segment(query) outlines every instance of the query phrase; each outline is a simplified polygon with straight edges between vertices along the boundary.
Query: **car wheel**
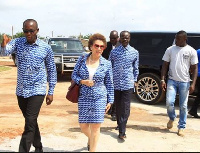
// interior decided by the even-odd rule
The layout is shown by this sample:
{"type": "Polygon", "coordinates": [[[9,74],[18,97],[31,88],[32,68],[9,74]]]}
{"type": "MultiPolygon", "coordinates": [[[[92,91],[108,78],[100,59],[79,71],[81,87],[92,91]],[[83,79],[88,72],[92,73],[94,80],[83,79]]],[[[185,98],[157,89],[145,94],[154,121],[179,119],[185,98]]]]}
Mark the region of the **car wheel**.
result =
{"type": "Polygon", "coordinates": [[[141,102],[147,104],[151,104],[149,105],[155,104],[162,101],[163,100],[165,96],[165,92],[161,89],[160,84],[160,77],[158,75],[151,73],[146,73],[139,75],[138,80],[138,84],[136,88],[135,95],[136,93],[136,98],[141,102]]]}

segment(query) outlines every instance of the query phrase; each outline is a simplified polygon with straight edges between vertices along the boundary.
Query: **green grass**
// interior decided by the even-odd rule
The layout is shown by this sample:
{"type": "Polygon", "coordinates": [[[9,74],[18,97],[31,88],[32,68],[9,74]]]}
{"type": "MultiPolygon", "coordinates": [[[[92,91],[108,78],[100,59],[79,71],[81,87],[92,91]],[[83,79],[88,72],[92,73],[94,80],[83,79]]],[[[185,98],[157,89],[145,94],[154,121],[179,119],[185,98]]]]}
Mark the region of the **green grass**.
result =
{"type": "Polygon", "coordinates": [[[12,68],[4,66],[0,66],[0,72],[10,70],[12,68]]]}

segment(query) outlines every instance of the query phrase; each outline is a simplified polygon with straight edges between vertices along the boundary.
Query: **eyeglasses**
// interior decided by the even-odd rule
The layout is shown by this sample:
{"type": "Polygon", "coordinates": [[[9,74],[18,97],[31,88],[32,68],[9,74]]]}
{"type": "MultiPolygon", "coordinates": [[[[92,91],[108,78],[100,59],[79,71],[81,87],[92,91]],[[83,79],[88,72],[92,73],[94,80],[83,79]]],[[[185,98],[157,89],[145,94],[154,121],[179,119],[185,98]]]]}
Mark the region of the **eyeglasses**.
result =
{"type": "Polygon", "coordinates": [[[100,46],[100,49],[104,49],[106,47],[103,45],[94,44],[94,47],[97,49],[99,49],[100,46]]]}
{"type": "Polygon", "coordinates": [[[36,30],[33,30],[31,29],[29,30],[23,30],[24,33],[29,33],[29,31],[32,35],[36,30]]]}

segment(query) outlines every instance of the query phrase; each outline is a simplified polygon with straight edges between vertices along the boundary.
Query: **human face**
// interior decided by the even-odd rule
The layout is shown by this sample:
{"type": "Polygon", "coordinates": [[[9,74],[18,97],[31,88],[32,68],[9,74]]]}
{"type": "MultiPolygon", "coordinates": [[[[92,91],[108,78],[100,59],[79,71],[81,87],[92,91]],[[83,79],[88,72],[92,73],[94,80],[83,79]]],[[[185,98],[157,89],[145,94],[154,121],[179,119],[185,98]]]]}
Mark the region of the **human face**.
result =
{"type": "Polygon", "coordinates": [[[32,44],[35,43],[36,39],[37,39],[37,34],[39,30],[37,27],[36,23],[32,21],[28,21],[24,24],[23,31],[28,43],[32,44]]]}
{"type": "Polygon", "coordinates": [[[130,40],[130,34],[127,32],[122,32],[120,36],[120,41],[123,47],[125,47],[129,44],[130,40]]]}
{"type": "Polygon", "coordinates": [[[187,39],[185,35],[181,34],[177,34],[175,37],[175,42],[176,46],[183,47],[186,45],[186,41],[187,39]]]}
{"type": "Polygon", "coordinates": [[[110,41],[112,45],[116,45],[118,40],[118,35],[116,34],[111,34],[110,37],[110,41]]]}
{"type": "Polygon", "coordinates": [[[105,43],[104,45],[103,41],[99,40],[95,40],[97,41],[94,41],[93,45],[91,47],[92,54],[97,57],[100,57],[103,52],[103,51],[105,48],[105,43]]]}

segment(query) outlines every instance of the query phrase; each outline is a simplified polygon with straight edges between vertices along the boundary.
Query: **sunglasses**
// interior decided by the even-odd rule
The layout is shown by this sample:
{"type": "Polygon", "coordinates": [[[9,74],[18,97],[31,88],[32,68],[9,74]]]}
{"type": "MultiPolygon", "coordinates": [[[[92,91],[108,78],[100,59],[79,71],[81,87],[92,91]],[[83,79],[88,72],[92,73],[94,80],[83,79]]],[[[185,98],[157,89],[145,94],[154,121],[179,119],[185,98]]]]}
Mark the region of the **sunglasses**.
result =
{"type": "Polygon", "coordinates": [[[33,29],[29,30],[23,30],[24,33],[29,33],[29,31],[32,35],[36,30],[31,30],[33,29]]]}
{"type": "Polygon", "coordinates": [[[97,49],[101,48],[99,49],[104,49],[106,47],[103,45],[94,44],[94,47],[97,49]]]}
{"type": "Polygon", "coordinates": [[[118,39],[118,37],[110,37],[110,39],[115,40],[113,39],[118,39]]]}

